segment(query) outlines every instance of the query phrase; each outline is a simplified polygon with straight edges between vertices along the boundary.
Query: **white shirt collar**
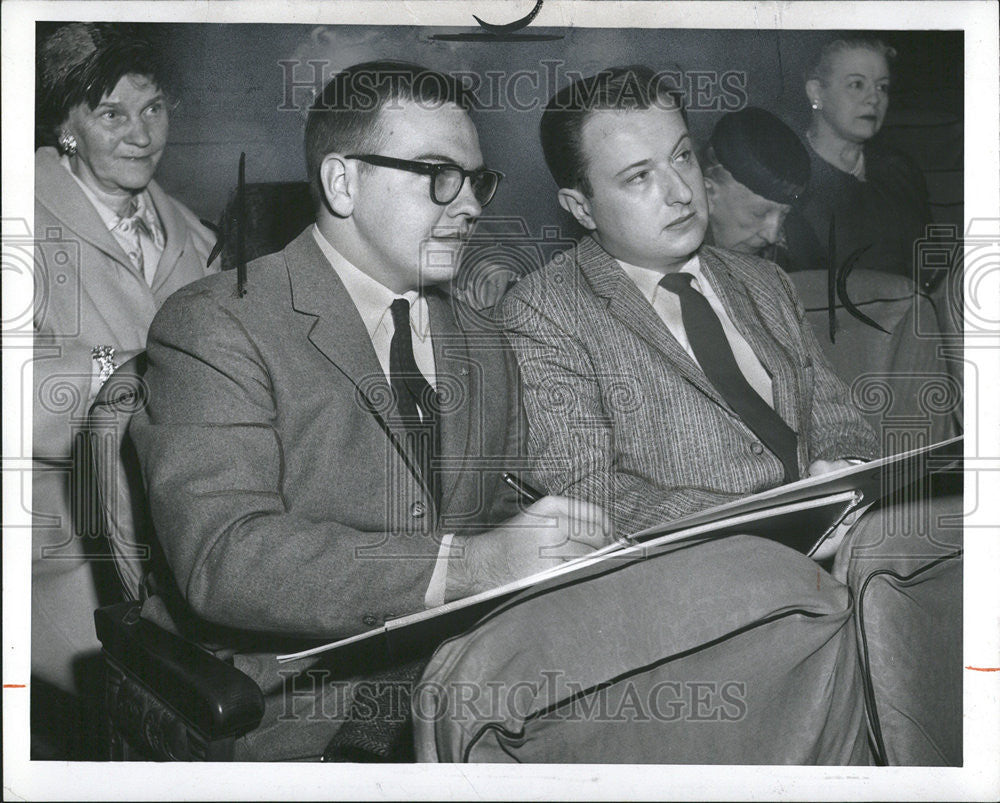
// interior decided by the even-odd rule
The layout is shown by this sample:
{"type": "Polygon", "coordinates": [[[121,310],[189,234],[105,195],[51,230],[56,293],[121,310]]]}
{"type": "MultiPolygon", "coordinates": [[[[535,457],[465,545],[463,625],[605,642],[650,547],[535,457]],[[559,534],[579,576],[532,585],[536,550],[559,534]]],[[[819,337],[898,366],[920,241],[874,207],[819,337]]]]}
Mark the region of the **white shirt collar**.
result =
{"type": "MultiPolygon", "coordinates": [[[[665,275],[663,271],[636,266],[621,260],[617,260],[621,267],[650,303],[654,302],[660,289],[659,283],[665,275]]],[[[694,254],[679,270],[694,276],[695,285],[701,287],[701,264],[697,254],[694,254]]]]}
{"type": "Polygon", "coordinates": [[[352,301],[359,312],[370,337],[374,340],[378,329],[388,327],[392,332],[392,322],[389,308],[394,300],[404,297],[410,304],[410,323],[414,335],[422,340],[429,336],[430,328],[426,300],[415,290],[397,294],[356,267],[333,247],[314,223],[313,236],[317,244],[344,285],[352,301]]]}

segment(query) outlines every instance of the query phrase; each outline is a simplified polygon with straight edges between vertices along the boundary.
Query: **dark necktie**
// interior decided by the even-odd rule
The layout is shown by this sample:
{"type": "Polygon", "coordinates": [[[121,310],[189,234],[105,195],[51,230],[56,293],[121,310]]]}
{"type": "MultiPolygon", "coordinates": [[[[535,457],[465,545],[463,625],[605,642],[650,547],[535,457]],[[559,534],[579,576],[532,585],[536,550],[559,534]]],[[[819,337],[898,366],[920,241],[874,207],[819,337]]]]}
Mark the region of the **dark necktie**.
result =
{"type": "Polygon", "coordinates": [[[396,395],[398,412],[407,434],[407,440],[411,453],[415,455],[425,483],[430,491],[436,506],[440,508],[440,495],[439,484],[436,474],[432,469],[432,462],[439,451],[438,402],[436,393],[420,372],[414,359],[409,316],[410,305],[406,299],[395,299],[390,308],[394,326],[394,332],[390,345],[390,383],[396,395]]]}
{"type": "Polygon", "coordinates": [[[694,354],[705,375],[723,398],[749,428],[781,461],[784,467],[786,483],[799,479],[797,455],[797,435],[751,386],[740,369],[718,317],[705,297],[691,286],[692,274],[678,272],[665,275],[659,284],[679,297],[684,328],[694,354]]]}

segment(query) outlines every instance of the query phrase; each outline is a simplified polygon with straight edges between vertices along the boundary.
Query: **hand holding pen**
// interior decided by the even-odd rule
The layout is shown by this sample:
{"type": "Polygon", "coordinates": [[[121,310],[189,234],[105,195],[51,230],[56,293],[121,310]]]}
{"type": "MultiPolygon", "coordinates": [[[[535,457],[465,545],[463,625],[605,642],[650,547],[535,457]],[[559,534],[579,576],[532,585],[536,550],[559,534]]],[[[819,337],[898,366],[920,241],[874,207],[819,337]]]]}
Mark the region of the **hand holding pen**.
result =
{"type": "Polygon", "coordinates": [[[503,474],[504,482],[518,492],[526,508],[488,532],[472,535],[456,535],[452,541],[452,551],[462,557],[458,560],[452,558],[449,563],[446,587],[446,601],[481,592],[560,565],[567,561],[586,556],[605,546],[609,523],[604,511],[598,506],[580,499],[544,494],[510,473],[503,474]]]}
{"type": "Polygon", "coordinates": [[[547,494],[535,488],[511,472],[503,472],[502,477],[503,481],[518,494],[521,500],[527,504],[531,504],[536,502],[543,498],[547,494]]]}
{"type": "MultiPolygon", "coordinates": [[[[528,483],[512,472],[503,472],[502,478],[505,483],[518,494],[522,502],[530,505],[544,498],[547,494],[528,483]]],[[[629,536],[615,536],[614,540],[621,545],[627,546],[635,543],[629,536]]],[[[611,523],[609,519],[606,525],[609,541],[611,534],[611,523]]]]}

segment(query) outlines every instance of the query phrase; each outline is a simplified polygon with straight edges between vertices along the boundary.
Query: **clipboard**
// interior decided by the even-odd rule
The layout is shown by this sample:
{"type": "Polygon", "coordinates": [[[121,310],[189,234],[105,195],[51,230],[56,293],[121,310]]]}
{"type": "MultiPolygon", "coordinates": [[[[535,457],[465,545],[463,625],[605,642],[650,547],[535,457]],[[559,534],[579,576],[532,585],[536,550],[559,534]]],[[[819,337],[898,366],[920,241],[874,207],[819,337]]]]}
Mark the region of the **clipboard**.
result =
{"type": "Polygon", "coordinates": [[[282,664],[383,639],[386,652],[400,651],[432,640],[439,641],[474,624],[485,613],[526,588],[575,581],[611,562],[645,559],[664,553],[682,543],[746,534],[775,540],[807,555],[813,555],[845,515],[931,473],[947,469],[961,460],[963,453],[963,435],[941,442],[818,476],[808,478],[652,527],[564,564],[481,593],[390,620],[378,627],[346,638],[276,657],[282,664]]]}

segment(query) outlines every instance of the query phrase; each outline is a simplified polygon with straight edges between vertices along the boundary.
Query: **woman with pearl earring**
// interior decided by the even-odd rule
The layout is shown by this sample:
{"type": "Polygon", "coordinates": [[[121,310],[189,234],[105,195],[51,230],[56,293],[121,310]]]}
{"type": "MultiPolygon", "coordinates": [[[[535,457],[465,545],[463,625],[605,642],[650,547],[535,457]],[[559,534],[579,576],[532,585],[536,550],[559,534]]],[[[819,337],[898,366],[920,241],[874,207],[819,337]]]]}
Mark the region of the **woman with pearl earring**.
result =
{"type": "Polygon", "coordinates": [[[785,225],[793,271],[826,267],[838,273],[853,256],[855,266],[904,276],[915,280],[913,259],[914,243],[921,238],[930,219],[925,179],[911,158],[879,142],[877,136],[884,123],[889,103],[890,63],[897,53],[878,39],[859,37],[832,41],[822,48],[814,65],[806,72],[805,91],[812,114],[805,138],[811,158],[811,182],[798,208],[785,225]]]}
{"type": "Polygon", "coordinates": [[[94,609],[110,601],[99,596],[96,568],[111,565],[94,557],[104,545],[88,514],[96,504],[83,480],[90,468],[81,453],[81,430],[94,397],[115,368],[144,349],[147,330],[158,307],[173,291],[213,271],[205,266],[215,238],[189,209],[162,191],[152,178],[166,146],[171,103],[171,81],[164,57],[139,26],[75,22],[42,32],[38,50],[36,118],[39,146],[35,154],[35,272],[32,469],[31,725],[33,758],[102,758],[96,709],[101,700],[99,644],[94,627],[94,609]]]}

